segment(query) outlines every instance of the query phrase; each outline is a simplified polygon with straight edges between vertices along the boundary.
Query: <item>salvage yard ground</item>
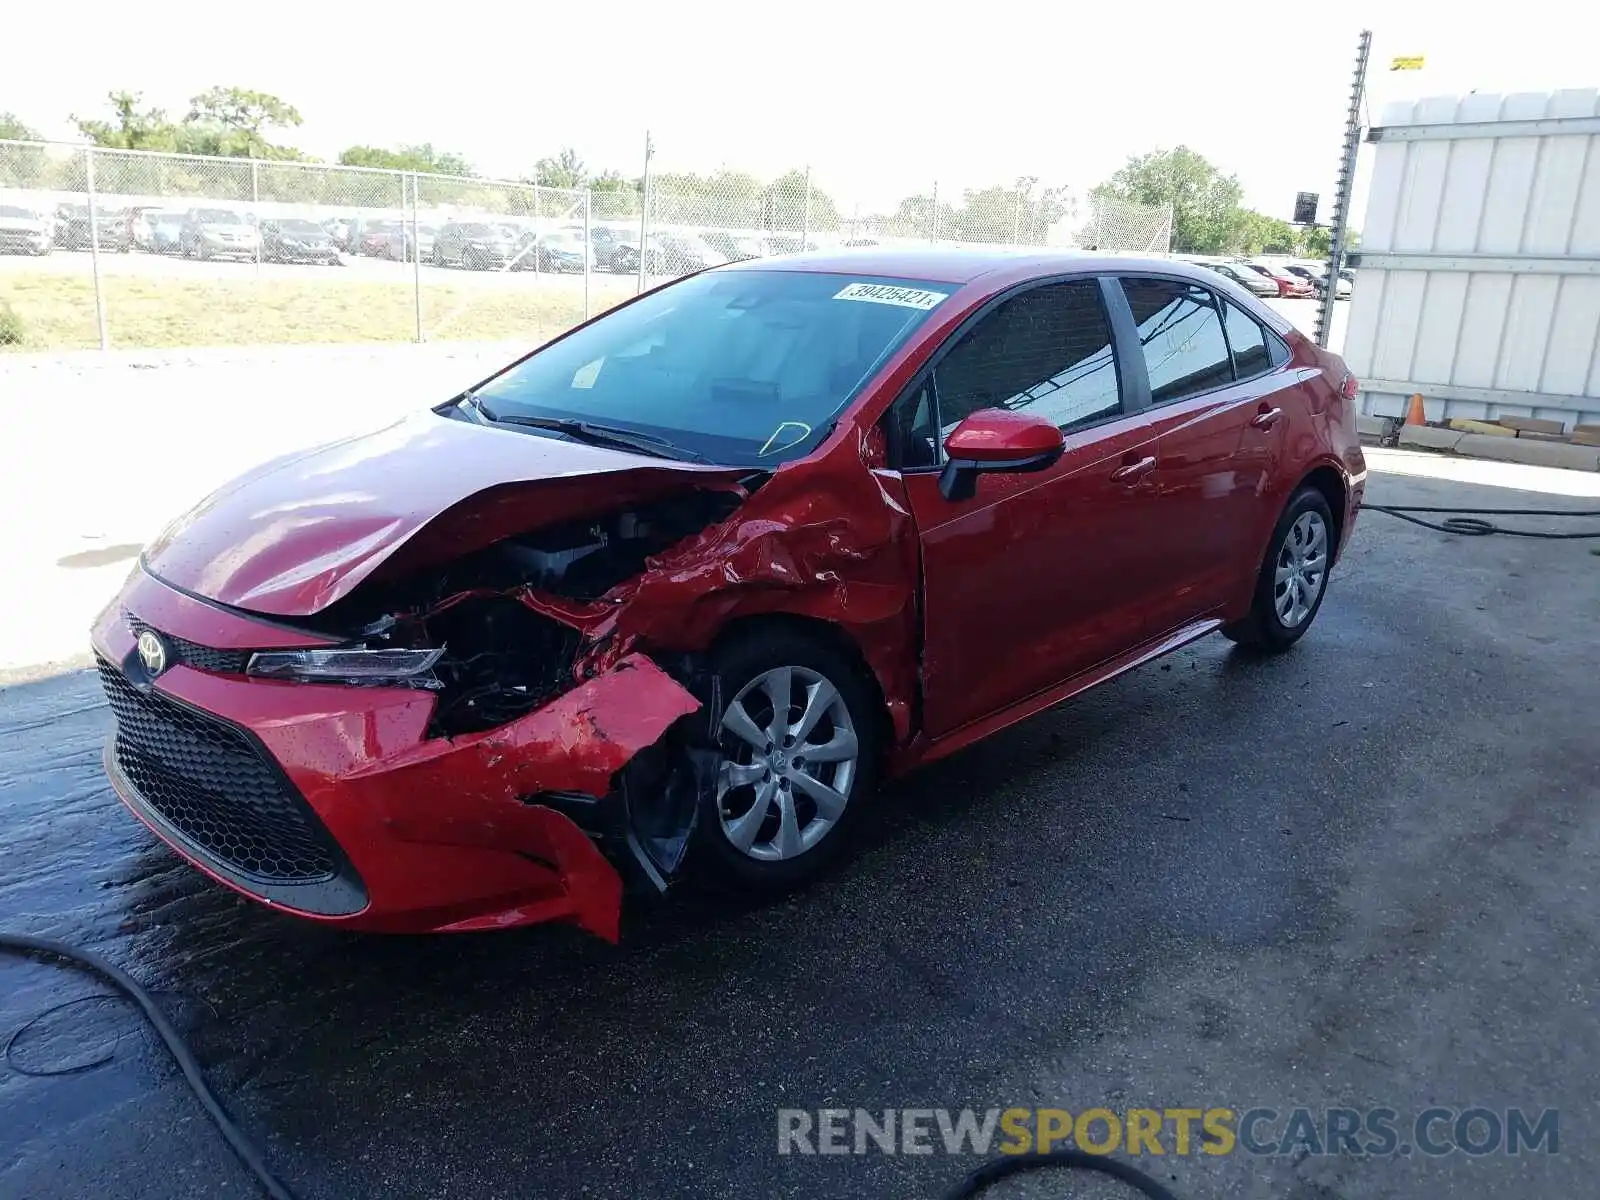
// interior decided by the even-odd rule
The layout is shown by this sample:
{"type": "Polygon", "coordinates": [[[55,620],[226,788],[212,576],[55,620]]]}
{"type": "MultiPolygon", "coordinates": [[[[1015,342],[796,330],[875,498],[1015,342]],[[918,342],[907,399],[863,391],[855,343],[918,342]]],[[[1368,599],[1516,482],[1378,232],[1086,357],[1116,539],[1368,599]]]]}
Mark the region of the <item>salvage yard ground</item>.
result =
{"type": "MultiPolygon", "coordinates": [[[[764,908],[726,907],[690,892],[664,908],[635,907],[617,949],[556,928],[460,938],[390,939],[335,935],[235,898],[165,852],[114,800],[98,763],[108,716],[92,674],[75,670],[0,690],[0,909],[7,927],[90,946],[157,988],[230,1108],[302,1200],[528,1197],[905,1200],[937,1195],[972,1164],[938,1155],[778,1156],[779,1107],[1296,1107],[1560,1109],[1560,1154],[1377,1158],[1169,1155],[1145,1162],[1182,1200],[1568,1200],[1594,1194],[1593,1064],[1600,1059],[1594,965],[1600,940],[1600,756],[1594,740],[1600,564],[1582,543],[1443,536],[1367,513],[1312,633],[1285,657],[1256,660],[1211,637],[901,783],[867,813],[860,852],[818,888],[764,908]]],[[[124,1006],[98,1000],[54,1013],[18,1040],[19,1063],[38,1071],[111,1057],[97,1070],[44,1080],[0,1069],[0,1195],[38,1200],[202,1200],[255,1194],[166,1059],[124,1006]]],[[[1595,508],[1600,476],[1374,450],[1373,503],[1595,508]]],[[[82,493],[75,512],[111,531],[151,470],[79,470],[64,451],[52,467],[63,479],[32,512],[82,493]]],[[[0,959],[0,1036],[97,984],[42,965],[0,959]]],[[[991,1199],[1130,1196],[1052,1176],[993,1190],[991,1199]]],[[[25,408],[49,408],[49,374],[0,376],[25,408]]],[[[34,629],[6,618],[0,649],[25,658],[34,629]]],[[[34,590],[40,573],[12,570],[7,592],[34,590]]],[[[433,386],[474,363],[432,364],[433,386]]],[[[137,445],[142,399],[122,426],[137,445]]],[[[83,424],[115,419],[110,397],[83,424]]],[[[204,385],[230,391],[219,366],[204,385]]]]}

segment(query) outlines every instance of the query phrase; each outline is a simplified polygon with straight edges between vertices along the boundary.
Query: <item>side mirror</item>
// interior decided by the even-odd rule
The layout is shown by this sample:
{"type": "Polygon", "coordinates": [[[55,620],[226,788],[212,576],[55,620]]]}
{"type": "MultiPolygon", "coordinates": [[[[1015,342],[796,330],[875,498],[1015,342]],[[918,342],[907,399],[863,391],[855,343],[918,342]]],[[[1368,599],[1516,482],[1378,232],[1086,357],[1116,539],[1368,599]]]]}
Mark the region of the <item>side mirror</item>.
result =
{"type": "Polygon", "coordinates": [[[1036,415],[999,409],[983,409],[970,414],[951,433],[945,442],[946,462],[939,480],[940,493],[947,501],[956,502],[972,499],[978,475],[991,472],[1018,473],[1041,471],[1055,464],[1063,454],[1064,442],[1060,429],[1047,419],[1036,415]]]}

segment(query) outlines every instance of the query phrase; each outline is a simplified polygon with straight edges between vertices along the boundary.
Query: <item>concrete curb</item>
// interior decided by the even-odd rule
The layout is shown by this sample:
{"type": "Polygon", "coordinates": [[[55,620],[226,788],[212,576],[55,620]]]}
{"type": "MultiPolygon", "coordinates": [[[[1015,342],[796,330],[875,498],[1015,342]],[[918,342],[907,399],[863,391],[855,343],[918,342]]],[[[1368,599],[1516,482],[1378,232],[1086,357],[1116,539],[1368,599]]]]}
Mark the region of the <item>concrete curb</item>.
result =
{"type": "Polygon", "coordinates": [[[1532,465],[1600,472],[1600,448],[1538,440],[1463,433],[1456,447],[1456,452],[1468,456],[1532,465]]]}
{"type": "MultiPolygon", "coordinates": [[[[1549,440],[1545,437],[1525,437],[1475,433],[1463,430],[1423,425],[1401,425],[1398,431],[1397,443],[1400,448],[1433,451],[1468,457],[1536,466],[1595,472],[1600,472],[1600,447],[1549,440]]],[[[1385,433],[1386,418],[1362,416],[1358,420],[1358,431],[1364,438],[1378,445],[1385,433]]]]}

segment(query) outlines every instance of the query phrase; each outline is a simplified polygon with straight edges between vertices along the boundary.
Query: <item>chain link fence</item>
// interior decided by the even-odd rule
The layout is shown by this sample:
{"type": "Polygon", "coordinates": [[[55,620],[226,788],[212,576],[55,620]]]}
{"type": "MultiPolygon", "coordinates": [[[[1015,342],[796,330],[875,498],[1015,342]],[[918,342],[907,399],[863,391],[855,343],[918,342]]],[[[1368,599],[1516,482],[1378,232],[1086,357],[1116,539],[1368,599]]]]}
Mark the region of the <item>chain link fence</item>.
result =
{"type": "Polygon", "coordinates": [[[1086,200],[1023,178],[1013,187],[942,194],[938,183],[888,206],[849,201],[806,169],[768,180],[726,169],[707,176],[646,171],[636,183],[609,177],[587,188],[565,189],[518,182],[284,161],[205,157],[0,140],[0,349],[132,348],[424,340],[542,340],[665,279],[729,261],[836,247],[937,243],[1067,247],[1162,254],[1170,245],[1171,211],[1099,199],[1086,200]]]}

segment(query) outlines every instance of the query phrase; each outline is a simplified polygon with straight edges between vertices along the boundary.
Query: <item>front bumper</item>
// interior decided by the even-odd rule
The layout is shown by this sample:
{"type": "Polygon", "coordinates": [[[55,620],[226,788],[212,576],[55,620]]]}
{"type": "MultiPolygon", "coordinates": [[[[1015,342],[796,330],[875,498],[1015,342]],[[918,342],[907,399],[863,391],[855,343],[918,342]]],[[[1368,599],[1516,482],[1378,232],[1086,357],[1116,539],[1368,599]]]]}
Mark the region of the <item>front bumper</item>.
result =
{"type": "Polygon", "coordinates": [[[520,719],[485,733],[446,738],[426,735],[435,700],[428,690],[265,681],[240,674],[248,649],[306,647],[327,641],[197,600],[140,571],[94,624],[92,642],[117,723],[105,755],[111,782],[128,807],[177,852],[216,880],[267,904],[319,921],[375,931],[432,932],[488,929],[567,920],[605,938],[616,939],[622,889],[620,876],[588,836],[569,818],[538,800],[543,793],[605,796],[622,767],[700,703],[650,661],[634,655],[520,719]],[[150,679],[136,650],[135,623],[162,633],[171,648],[167,669],[150,679]]]}

